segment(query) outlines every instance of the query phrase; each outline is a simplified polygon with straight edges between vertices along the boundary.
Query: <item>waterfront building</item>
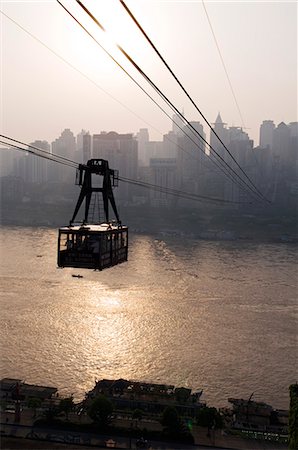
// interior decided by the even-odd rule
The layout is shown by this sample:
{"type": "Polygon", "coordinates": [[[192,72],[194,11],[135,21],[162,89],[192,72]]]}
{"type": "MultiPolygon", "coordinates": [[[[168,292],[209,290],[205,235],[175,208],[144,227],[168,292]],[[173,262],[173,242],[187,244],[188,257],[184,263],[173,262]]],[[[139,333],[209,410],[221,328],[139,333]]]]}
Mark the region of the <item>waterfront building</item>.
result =
{"type": "Polygon", "coordinates": [[[100,394],[104,395],[111,400],[116,409],[124,410],[126,409],[131,411],[137,409],[153,415],[160,415],[167,406],[171,405],[175,407],[179,415],[191,417],[196,417],[196,411],[206,404],[200,401],[202,391],[192,392],[191,389],[181,387],[177,388],[172,385],[159,384],[133,381],[124,379],[112,380],[104,380],[97,381],[93,389],[87,393],[85,402],[87,406],[91,400],[100,394]]]}
{"type": "Polygon", "coordinates": [[[228,402],[232,404],[233,428],[248,430],[253,430],[266,432],[271,432],[287,434],[288,430],[287,431],[288,424],[289,412],[285,410],[276,410],[270,405],[263,402],[253,401],[251,398],[247,400],[243,399],[228,398],[228,402]]]}
{"type": "Polygon", "coordinates": [[[11,176],[4,176],[0,178],[1,202],[7,202],[11,203],[18,202],[22,201],[25,191],[23,178],[19,177],[11,176]]]}
{"type": "Polygon", "coordinates": [[[12,149],[7,147],[6,148],[2,147],[0,150],[0,177],[12,175],[14,171],[15,161],[15,157],[18,152],[16,152],[12,149]]]}
{"type": "MultiPolygon", "coordinates": [[[[177,160],[174,158],[152,158],[150,161],[151,179],[151,183],[157,186],[161,186],[165,188],[173,189],[177,189],[177,160]]],[[[177,197],[164,192],[161,192],[157,190],[150,190],[150,202],[152,206],[157,207],[170,207],[174,206],[177,202],[177,197]]]]}
{"type": "Polygon", "coordinates": [[[54,387],[43,386],[30,384],[26,383],[19,379],[3,378],[0,382],[0,398],[7,400],[14,400],[19,399],[22,401],[27,401],[31,398],[38,398],[43,401],[50,400],[53,396],[57,394],[58,389],[54,387]]]}

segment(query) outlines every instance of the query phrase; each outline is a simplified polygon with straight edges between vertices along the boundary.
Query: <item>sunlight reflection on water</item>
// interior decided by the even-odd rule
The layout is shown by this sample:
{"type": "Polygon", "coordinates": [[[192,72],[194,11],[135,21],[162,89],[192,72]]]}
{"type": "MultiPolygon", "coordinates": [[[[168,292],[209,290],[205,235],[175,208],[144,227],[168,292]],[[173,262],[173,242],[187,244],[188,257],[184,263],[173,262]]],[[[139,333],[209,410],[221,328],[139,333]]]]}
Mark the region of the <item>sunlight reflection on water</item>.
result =
{"type": "Polygon", "coordinates": [[[128,263],[102,272],[70,269],[56,269],[56,231],[47,229],[15,228],[3,228],[1,246],[1,375],[26,379],[27,382],[54,385],[63,393],[74,393],[78,399],[93,386],[95,378],[127,378],[188,386],[194,389],[203,388],[208,402],[217,405],[225,405],[229,396],[248,397],[255,390],[256,399],[267,401],[277,407],[288,407],[288,384],[296,381],[297,371],[296,346],[297,330],[296,313],[297,276],[296,272],[297,248],[289,245],[265,245],[231,242],[180,241],[173,238],[161,240],[146,236],[132,236],[128,263]],[[84,279],[73,278],[71,274],[80,272],[84,279]]]}

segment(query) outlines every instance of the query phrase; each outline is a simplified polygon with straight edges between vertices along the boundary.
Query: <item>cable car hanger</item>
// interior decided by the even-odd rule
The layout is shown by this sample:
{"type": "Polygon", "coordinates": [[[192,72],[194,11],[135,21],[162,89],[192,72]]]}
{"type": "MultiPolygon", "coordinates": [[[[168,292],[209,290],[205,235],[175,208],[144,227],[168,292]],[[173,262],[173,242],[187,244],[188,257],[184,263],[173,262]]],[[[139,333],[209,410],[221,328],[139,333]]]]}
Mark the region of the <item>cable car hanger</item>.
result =
{"type": "Polygon", "coordinates": [[[128,251],[128,227],[121,224],[114,197],[112,188],[118,185],[118,171],[109,168],[108,161],[101,159],[91,159],[85,164],[80,164],[77,170],[77,184],[81,186],[81,191],[71,220],[68,226],[59,229],[58,244],[58,267],[69,267],[93,269],[101,270],[121,263],[127,261],[128,251]],[[88,218],[92,194],[101,192],[102,196],[105,222],[89,223],[88,218]],[[84,220],[79,225],[75,224],[75,219],[85,199],[85,207],[84,220]],[[102,184],[100,187],[92,185],[92,175],[97,175],[102,176],[102,184]],[[116,220],[110,220],[109,209],[109,203],[111,206],[116,220]]]}

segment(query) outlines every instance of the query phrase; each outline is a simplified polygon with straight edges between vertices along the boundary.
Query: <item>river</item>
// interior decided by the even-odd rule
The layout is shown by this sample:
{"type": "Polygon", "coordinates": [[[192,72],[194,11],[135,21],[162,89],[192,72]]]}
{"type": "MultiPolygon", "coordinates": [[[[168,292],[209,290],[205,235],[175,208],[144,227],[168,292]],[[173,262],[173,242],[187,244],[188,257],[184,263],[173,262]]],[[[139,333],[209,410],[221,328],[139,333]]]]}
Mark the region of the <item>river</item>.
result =
{"type": "Polygon", "coordinates": [[[155,237],[147,235],[131,235],[130,240],[129,262],[101,272],[89,270],[61,269],[56,268],[57,230],[44,228],[1,227],[1,313],[0,317],[1,349],[1,377],[21,378],[27,382],[58,387],[61,394],[72,394],[80,400],[86,391],[93,387],[95,379],[110,378],[122,378],[171,384],[204,390],[204,399],[212,406],[226,406],[228,397],[249,398],[253,392],[253,399],[267,402],[278,408],[288,408],[288,385],[297,381],[297,246],[288,244],[267,244],[239,242],[211,242],[172,237],[155,237]],[[79,273],[83,275],[81,279],[70,276],[79,273]]]}

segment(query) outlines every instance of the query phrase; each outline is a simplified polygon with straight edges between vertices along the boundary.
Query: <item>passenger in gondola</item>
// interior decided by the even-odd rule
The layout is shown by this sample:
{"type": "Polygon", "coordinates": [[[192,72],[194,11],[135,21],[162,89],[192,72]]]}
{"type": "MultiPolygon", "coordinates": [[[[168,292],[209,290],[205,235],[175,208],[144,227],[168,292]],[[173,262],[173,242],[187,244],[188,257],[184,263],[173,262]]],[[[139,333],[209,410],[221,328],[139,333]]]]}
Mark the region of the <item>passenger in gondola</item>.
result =
{"type": "Polygon", "coordinates": [[[85,242],[87,249],[93,253],[99,253],[100,248],[100,244],[99,239],[94,236],[91,235],[86,237],[85,242]]]}
{"type": "Polygon", "coordinates": [[[73,248],[73,241],[70,239],[69,238],[66,242],[67,251],[68,250],[72,250],[73,248]]]}

